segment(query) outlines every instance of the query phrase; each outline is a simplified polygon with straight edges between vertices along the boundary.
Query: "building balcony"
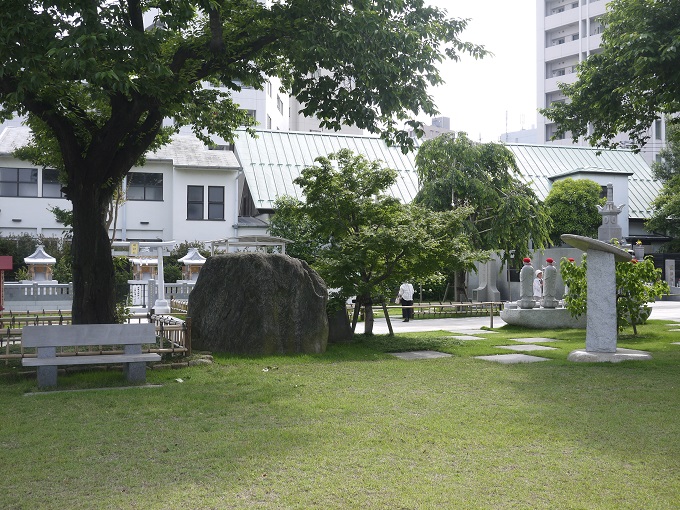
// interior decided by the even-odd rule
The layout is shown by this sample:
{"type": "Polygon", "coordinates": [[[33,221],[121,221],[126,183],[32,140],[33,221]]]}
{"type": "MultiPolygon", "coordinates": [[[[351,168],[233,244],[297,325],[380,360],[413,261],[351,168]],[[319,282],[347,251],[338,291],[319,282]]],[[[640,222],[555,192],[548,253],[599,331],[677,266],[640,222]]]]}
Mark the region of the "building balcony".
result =
{"type": "Polygon", "coordinates": [[[554,92],[559,90],[558,83],[566,83],[570,84],[575,82],[577,78],[576,72],[568,74],[562,76],[552,77],[545,80],[544,93],[554,92]]]}
{"type": "Polygon", "coordinates": [[[544,61],[551,61],[567,57],[574,56],[577,58],[580,51],[580,40],[576,40],[574,41],[568,41],[563,44],[558,44],[551,46],[545,48],[544,55],[544,61]]]}
{"type": "Polygon", "coordinates": [[[581,19],[581,14],[580,9],[576,8],[577,9],[567,9],[563,12],[552,14],[549,12],[546,13],[546,17],[544,19],[544,31],[548,31],[560,27],[576,23],[581,19]]]}

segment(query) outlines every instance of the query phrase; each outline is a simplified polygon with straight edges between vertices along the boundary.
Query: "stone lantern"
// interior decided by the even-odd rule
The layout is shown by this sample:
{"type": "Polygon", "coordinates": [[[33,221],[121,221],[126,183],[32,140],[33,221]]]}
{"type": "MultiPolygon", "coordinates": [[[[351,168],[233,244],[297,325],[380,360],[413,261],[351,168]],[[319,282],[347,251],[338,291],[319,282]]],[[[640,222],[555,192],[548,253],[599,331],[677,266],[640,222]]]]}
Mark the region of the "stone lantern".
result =
{"type": "Polygon", "coordinates": [[[53,271],[53,267],[56,263],[56,259],[45,252],[45,248],[44,245],[37,245],[35,252],[23,260],[27,264],[30,277],[30,281],[41,283],[56,284],[58,282],[52,278],[53,271]]]}

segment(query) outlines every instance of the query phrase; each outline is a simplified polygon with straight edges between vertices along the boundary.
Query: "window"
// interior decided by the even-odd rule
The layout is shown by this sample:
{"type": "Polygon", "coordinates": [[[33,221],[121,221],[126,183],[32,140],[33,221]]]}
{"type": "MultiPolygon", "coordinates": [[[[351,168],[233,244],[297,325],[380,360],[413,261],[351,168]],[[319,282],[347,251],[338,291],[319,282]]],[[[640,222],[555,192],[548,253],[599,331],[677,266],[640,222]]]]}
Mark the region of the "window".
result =
{"type": "Polygon", "coordinates": [[[271,81],[268,81],[266,85],[267,92],[270,98],[271,96],[272,98],[272,85],[271,81]]]}
{"type": "Polygon", "coordinates": [[[187,188],[187,220],[204,220],[204,190],[203,186],[197,186],[189,185],[187,188]]]}
{"type": "Polygon", "coordinates": [[[59,172],[55,169],[43,169],[42,190],[42,197],[59,198],[65,197],[61,191],[62,185],[58,179],[59,172]]]}
{"type": "Polygon", "coordinates": [[[654,127],[655,133],[655,140],[662,140],[662,123],[661,119],[656,119],[654,123],[655,129],[654,127]]]}
{"type": "Polygon", "coordinates": [[[281,96],[277,95],[277,108],[279,111],[279,112],[283,114],[283,102],[280,97],[281,96]]]}
{"type": "Polygon", "coordinates": [[[128,174],[127,185],[127,200],[152,201],[163,201],[163,173],[151,173],[133,172],[128,174]]]}
{"type": "Polygon", "coordinates": [[[267,116],[267,129],[272,129],[272,120],[270,116],[268,114],[267,116]]]}
{"type": "Polygon", "coordinates": [[[208,220],[224,220],[224,206],[225,188],[222,186],[208,186],[208,220]]]}
{"type": "Polygon", "coordinates": [[[38,197],[38,170],[27,168],[0,168],[0,196],[15,197],[38,197]]]}

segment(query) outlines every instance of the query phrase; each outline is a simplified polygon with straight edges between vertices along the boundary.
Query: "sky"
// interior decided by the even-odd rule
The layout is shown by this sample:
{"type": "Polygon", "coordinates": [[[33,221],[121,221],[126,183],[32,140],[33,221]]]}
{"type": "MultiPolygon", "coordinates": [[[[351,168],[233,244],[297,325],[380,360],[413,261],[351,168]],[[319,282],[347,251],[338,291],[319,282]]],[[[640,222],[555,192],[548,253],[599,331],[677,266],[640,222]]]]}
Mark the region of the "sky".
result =
{"type": "MultiPolygon", "coordinates": [[[[429,4],[446,10],[451,18],[470,18],[467,29],[460,35],[462,40],[483,45],[495,55],[478,60],[468,56],[457,62],[445,61],[439,69],[446,85],[429,90],[441,114],[451,119],[451,129],[455,131],[465,131],[472,140],[495,141],[504,133],[534,128],[536,124],[536,0],[426,0],[429,4]]],[[[429,125],[429,117],[418,118],[429,125]]]]}

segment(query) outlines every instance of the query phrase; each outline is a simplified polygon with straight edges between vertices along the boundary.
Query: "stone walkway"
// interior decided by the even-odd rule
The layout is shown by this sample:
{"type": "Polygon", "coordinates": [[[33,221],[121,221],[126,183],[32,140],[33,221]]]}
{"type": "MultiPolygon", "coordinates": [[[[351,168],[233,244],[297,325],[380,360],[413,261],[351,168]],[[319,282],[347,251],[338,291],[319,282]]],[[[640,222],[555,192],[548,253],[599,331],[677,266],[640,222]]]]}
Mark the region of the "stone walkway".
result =
{"type": "MultiPolygon", "coordinates": [[[[408,323],[393,321],[392,326],[395,333],[410,332],[436,331],[440,330],[455,333],[448,338],[464,341],[482,340],[486,338],[477,335],[487,335],[496,333],[495,331],[481,328],[490,326],[490,317],[467,317],[466,318],[434,319],[413,320],[408,323]]],[[[505,364],[540,362],[551,360],[547,358],[523,353],[556,350],[554,347],[535,345],[545,343],[558,342],[559,340],[545,337],[514,338],[518,345],[495,346],[498,348],[519,351],[512,354],[502,354],[474,357],[478,359],[505,364]]],[[[680,331],[676,326],[680,326],[680,302],[668,301],[660,301],[650,304],[652,311],[650,319],[674,321],[669,323],[670,331],[680,331]]],[[[411,351],[413,352],[391,353],[395,357],[406,360],[431,359],[446,357],[450,357],[450,354],[434,351],[411,351]]],[[[376,319],[374,326],[374,334],[388,334],[388,329],[385,319],[376,319]]],[[[494,327],[501,327],[506,324],[497,315],[494,319],[494,327]]],[[[360,324],[356,332],[360,332],[360,324]]],[[[680,341],[673,344],[680,345],[680,341]]]]}

